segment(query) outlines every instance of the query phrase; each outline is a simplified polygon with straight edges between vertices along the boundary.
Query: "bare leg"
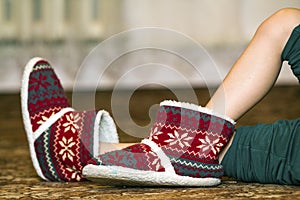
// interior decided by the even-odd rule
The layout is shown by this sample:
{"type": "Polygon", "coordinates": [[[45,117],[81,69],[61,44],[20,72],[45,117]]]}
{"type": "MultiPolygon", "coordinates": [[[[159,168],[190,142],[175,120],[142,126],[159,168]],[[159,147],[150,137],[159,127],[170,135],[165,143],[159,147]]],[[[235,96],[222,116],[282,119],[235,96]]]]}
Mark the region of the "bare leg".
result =
{"type": "Polygon", "coordinates": [[[106,153],[111,151],[120,150],[127,147],[132,145],[136,143],[106,143],[100,142],[99,149],[99,153],[102,154],[106,153]]]}
{"type": "MultiPolygon", "coordinates": [[[[229,73],[221,85],[206,106],[211,109],[228,116],[235,120],[237,120],[263,98],[273,86],[277,78],[281,68],[281,54],[286,43],[292,31],[300,22],[300,9],[282,9],[263,22],[260,26],[246,49],[234,65],[229,73]]],[[[233,137],[219,157],[220,162],[221,162],[233,139],[233,137]]]]}
{"type": "Polygon", "coordinates": [[[238,119],[265,96],[274,84],[277,78],[281,68],[281,53],[292,31],[300,22],[300,9],[282,9],[270,17],[261,24],[253,38],[246,49],[234,65],[221,85],[206,106],[207,107],[230,117],[235,120],[238,119]]]}

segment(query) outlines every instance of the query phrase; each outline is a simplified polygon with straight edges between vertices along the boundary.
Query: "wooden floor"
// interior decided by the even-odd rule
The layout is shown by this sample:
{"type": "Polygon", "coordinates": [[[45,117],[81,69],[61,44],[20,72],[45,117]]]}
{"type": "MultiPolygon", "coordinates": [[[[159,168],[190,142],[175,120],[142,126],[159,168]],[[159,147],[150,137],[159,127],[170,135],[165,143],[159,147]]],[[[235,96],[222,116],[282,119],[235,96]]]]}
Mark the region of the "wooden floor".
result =
{"type": "MultiPolygon", "coordinates": [[[[162,187],[164,188],[111,187],[99,185],[91,182],[75,183],[54,183],[42,181],[36,174],[34,170],[30,159],[28,146],[21,116],[19,94],[0,94],[0,101],[0,199],[300,199],[300,186],[288,186],[267,184],[249,183],[245,183],[224,177],[223,182],[220,186],[209,188],[182,188],[162,187]]],[[[271,123],[278,119],[294,119],[299,117],[300,109],[299,101],[300,97],[300,91],[298,86],[291,86],[287,87],[277,87],[272,90],[268,96],[253,109],[239,120],[239,125],[249,125],[259,123],[271,123]]],[[[152,104],[156,104],[165,99],[174,99],[175,97],[172,92],[165,90],[139,90],[132,95],[129,106],[131,115],[135,122],[141,125],[149,123],[148,109],[152,104]]],[[[111,92],[97,92],[96,97],[96,109],[103,108],[110,111],[111,92]]],[[[200,104],[204,104],[209,98],[209,94],[207,90],[203,89],[196,90],[200,104]]],[[[141,139],[130,137],[120,129],[121,137],[121,141],[126,142],[133,142],[141,139]]],[[[119,106],[122,107],[122,92],[120,95],[120,101],[119,106]]],[[[126,97],[126,90],[123,93],[126,97]]],[[[71,100],[71,94],[68,94],[71,100]]],[[[125,123],[127,119],[123,119],[125,123]]]]}

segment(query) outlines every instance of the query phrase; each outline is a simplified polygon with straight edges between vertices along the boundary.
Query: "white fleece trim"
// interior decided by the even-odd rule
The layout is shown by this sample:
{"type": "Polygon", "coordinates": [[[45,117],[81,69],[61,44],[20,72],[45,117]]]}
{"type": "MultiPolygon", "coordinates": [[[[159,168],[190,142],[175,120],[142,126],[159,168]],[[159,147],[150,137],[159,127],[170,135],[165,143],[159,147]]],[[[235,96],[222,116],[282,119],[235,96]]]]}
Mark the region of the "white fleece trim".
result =
{"type": "Polygon", "coordinates": [[[94,156],[98,156],[99,152],[99,142],[114,143],[119,143],[119,139],[117,131],[116,126],[112,118],[107,111],[103,110],[99,110],[97,114],[95,119],[94,126],[94,146],[93,153],[94,151],[94,156]]]}
{"type": "Polygon", "coordinates": [[[214,178],[210,177],[206,178],[195,178],[187,176],[183,176],[175,174],[172,174],[165,172],[147,171],[128,168],[123,167],[119,166],[110,166],[96,165],[88,164],[83,168],[82,173],[84,177],[92,181],[107,185],[112,185],[145,186],[185,186],[183,187],[192,186],[215,186],[220,184],[221,180],[218,178],[214,178]]]}
{"type": "Polygon", "coordinates": [[[27,138],[28,140],[31,158],[35,169],[38,175],[43,179],[48,181],[48,180],[43,174],[38,162],[34,146],[34,140],[31,122],[28,109],[28,91],[29,77],[33,67],[38,61],[44,60],[44,59],[37,57],[35,57],[30,60],[26,65],[23,74],[21,88],[21,106],[22,114],[25,130],[27,134],[27,138]]]}
{"type": "Polygon", "coordinates": [[[74,109],[70,107],[66,107],[68,108],[64,108],[52,116],[47,119],[44,123],[40,125],[38,129],[33,133],[33,137],[35,141],[42,133],[43,133],[53,124],[65,114],[65,113],[74,111],[74,109]]]}
{"type": "Polygon", "coordinates": [[[234,125],[237,123],[234,120],[227,116],[217,113],[210,109],[200,106],[191,103],[183,102],[179,102],[172,100],[165,100],[160,103],[160,106],[172,106],[179,107],[196,111],[205,113],[207,114],[216,116],[228,121],[234,125]]]}
{"type": "Polygon", "coordinates": [[[150,147],[151,147],[152,151],[156,153],[161,162],[162,166],[165,168],[165,172],[172,174],[176,174],[174,168],[171,163],[169,158],[167,156],[158,145],[154,142],[148,139],[144,139],[140,142],[147,145],[150,147]]]}

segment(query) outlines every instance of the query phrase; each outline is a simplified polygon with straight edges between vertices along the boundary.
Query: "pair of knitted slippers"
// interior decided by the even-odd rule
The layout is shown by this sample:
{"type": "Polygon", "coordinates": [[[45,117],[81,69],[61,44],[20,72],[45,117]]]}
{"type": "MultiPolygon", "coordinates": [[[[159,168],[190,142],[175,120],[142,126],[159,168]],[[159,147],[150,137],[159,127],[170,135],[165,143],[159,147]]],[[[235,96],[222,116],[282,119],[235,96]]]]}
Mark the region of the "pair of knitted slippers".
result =
{"type": "Polygon", "coordinates": [[[100,142],[115,143],[119,142],[115,124],[109,113],[104,110],[96,111],[76,111],[70,106],[60,82],[49,62],[41,58],[33,58],[26,66],[24,72],[21,93],[22,114],[29,144],[30,152],[33,164],[38,175],[42,178],[49,181],[82,181],[86,179],[108,185],[167,186],[214,186],[220,184],[224,169],[218,162],[219,152],[224,148],[234,133],[234,121],[227,117],[216,114],[205,108],[191,104],[172,101],[165,101],[161,102],[156,121],[153,126],[149,137],[144,139],[139,143],[120,150],[113,151],[100,155],[98,151],[100,142]]]}

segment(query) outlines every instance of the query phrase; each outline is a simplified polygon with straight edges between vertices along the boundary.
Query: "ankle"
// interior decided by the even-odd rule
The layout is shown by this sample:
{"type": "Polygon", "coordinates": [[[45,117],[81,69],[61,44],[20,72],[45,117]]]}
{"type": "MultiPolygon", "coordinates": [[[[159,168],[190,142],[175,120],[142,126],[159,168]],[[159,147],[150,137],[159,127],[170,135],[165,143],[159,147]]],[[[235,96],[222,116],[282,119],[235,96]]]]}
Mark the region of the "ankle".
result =
{"type": "Polygon", "coordinates": [[[228,143],[220,153],[219,156],[219,163],[220,165],[222,161],[227,152],[232,144],[232,142],[235,136],[235,131],[228,143]]]}

